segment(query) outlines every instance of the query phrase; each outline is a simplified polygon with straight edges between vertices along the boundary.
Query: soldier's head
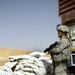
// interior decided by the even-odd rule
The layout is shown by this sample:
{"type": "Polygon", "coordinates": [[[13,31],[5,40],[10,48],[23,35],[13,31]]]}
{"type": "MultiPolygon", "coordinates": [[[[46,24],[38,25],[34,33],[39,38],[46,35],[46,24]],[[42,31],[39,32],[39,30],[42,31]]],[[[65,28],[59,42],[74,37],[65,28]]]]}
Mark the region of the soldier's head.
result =
{"type": "Polygon", "coordinates": [[[58,37],[61,38],[63,36],[67,36],[67,35],[69,32],[69,28],[67,26],[63,25],[57,25],[57,28],[56,28],[58,32],[58,37]]]}

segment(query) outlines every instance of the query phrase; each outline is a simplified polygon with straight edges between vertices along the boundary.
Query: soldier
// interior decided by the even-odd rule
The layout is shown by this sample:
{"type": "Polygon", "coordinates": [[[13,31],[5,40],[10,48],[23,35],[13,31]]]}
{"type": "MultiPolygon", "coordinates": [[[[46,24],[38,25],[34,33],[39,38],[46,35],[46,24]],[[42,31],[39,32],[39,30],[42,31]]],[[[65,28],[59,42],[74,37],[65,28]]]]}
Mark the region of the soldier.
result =
{"type": "Polygon", "coordinates": [[[58,25],[56,29],[57,29],[58,35],[58,36],[60,39],[58,43],[54,48],[49,51],[50,55],[51,54],[53,62],[54,68],[54,75],[67,75],[67,61],[70,60],[71,52],[71,42],[67,35],[68,35],[69,31],[69,28],[67,26],[63,25],[58,25]]]}

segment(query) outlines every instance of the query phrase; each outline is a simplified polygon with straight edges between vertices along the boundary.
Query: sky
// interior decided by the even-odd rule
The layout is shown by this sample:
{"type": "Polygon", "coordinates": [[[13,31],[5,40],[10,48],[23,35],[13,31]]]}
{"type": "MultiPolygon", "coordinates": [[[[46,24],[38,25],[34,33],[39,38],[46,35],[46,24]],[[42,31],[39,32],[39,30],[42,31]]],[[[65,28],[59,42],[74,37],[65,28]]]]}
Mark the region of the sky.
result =
{"type": "Polygon", "coordinates": [[[58,0],[0,0],[0,47],[10,48],[14,48],[24,50],[42,51],[48,47],[50,47],[48,46],[56,41],[58,41],[58,37],[56,29],[56,25],[57,25],[62,22],[61,21],[59,16],[58,7],[58,0]]]}

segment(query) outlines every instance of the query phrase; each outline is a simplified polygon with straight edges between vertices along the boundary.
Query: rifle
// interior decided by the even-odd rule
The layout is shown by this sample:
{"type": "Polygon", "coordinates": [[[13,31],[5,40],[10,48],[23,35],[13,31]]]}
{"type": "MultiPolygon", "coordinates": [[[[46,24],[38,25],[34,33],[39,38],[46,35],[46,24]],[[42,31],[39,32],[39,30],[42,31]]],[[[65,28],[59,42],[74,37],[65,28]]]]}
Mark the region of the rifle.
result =
{"type": "Polygon", "coordinates": [[[56,40],[54,43],[49,46],[49,47],[44,50],[44,52],[48,52],[48,54],[50,50],[51,51],[58,43],[56,40]]]}
{"type": "MultiPolygon", "coordinates": [[[[54,43],[49,46],[49,47],[44,50],[44,52],[48,52],[49,55],[49,53],[58,43],[56,40],[54,43]]],[[[55,71],[55,63],[53,59],[52,59],[53,67],[53,71],[52,75],[54,75],[55,71]]],[[[52,57],[52,53],[51,56],[52,57]]]]}

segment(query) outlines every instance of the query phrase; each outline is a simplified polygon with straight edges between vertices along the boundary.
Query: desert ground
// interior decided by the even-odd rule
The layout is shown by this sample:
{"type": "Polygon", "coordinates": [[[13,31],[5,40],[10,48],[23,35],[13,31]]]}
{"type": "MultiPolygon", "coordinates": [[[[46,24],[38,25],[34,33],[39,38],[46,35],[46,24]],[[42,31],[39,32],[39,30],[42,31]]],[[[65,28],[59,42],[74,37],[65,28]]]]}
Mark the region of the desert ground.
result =
{"type": "MultiPolygon", "coordinates": [[[[13,56],[25,54],[28,54],[35,51],[29,50],[22,50],[11,48],[6,48],[0,47],[0,67],[4,65],[4,62],[5,64],[8,60],[9,62],[9,56],[13,56]]],[[[50,55],[45,55],[48,57],[50,57],[50,55]]]]}
{"type": "Polygon", "coordinates": [[[0,68],[5,62],[9,61],[9,56],[17,55],[28,54],[32,52],[31,50],[22,50],[11,48],[4,48],[0,47],[0,68]]]}

